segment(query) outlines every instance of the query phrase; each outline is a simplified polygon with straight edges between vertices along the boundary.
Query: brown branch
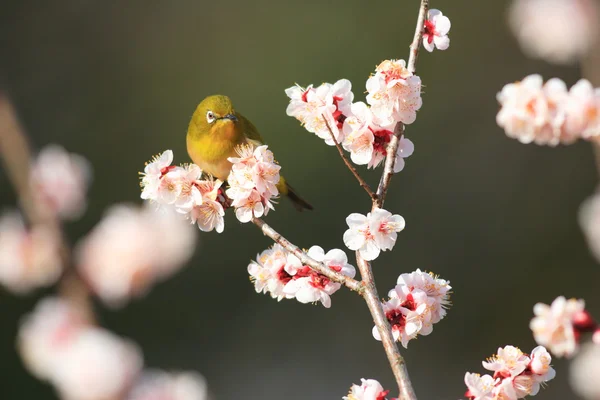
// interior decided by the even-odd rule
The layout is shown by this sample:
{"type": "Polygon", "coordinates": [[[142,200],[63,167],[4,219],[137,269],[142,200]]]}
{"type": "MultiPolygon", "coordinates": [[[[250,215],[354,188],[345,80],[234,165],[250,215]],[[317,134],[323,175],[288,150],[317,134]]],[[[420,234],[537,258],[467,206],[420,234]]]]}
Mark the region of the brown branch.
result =
{"type": "MultiPolygon", "coordinates": [[[[398,386],[400,400],[416,400],[416,396],[409,377],[405,361],[400,353],[397,345],[394,340],[391,328],[388,322],[378,295],[371,265],[361,257],[358,251],[356,257],[364,288],[364,297],[382,339],[382,343],[398,386]]],[[[372,210],[382,207],[390,184],[400,139],[404,132],[405,126],[399,122],[388,145],[385,164],[376,195],[372,203],[372,210]]],[[[429,0],[421,0],[414,38],[410,48],[410,54],[407,67],[413,75],[416,70],[416,63],[422,39],[425,19],[428,11],[429,0]]]]}
{"type": "Polygon", "coordinates": [[[406,400],[416,400],[416,396],[412,387],[404,359],[400,353],[393,337],[391,328],[383,310],[376,287],[370,263],[362,258],[359,252],[356,252],[357,264],[362,277],[362,282],[365,289],[363,296],[380,334],[383,346],[399,388],[399,399],[406,400]]]}
{"type": "Polygon", "coordinates": [[[364,290],[363,286],[360,282],[340,273],[334,271],[327,267],[322,263],[317,261],[310,257],[303,251],[280,234],[274,229],[259,218],[253,218],[252,222],[261,229],[264,235],[269,237],[274,241],[293,254],[304,264],[321,274],[324,275],[333,281],[340,283],[362,295],[364,290]]]}
{"type": "Polygon", "coordinates": [[[327,120],[324,115],[322,117],[328,129],[332,139],[342,159],[345,164],[355,177],[358,181],[361,187],[363,187],[372,200],[377,200],[377,196],[372,190],[368,184],[359,174],[355,167],[351,163],[346,156],[341,146],[337,140],[327,120]]]}

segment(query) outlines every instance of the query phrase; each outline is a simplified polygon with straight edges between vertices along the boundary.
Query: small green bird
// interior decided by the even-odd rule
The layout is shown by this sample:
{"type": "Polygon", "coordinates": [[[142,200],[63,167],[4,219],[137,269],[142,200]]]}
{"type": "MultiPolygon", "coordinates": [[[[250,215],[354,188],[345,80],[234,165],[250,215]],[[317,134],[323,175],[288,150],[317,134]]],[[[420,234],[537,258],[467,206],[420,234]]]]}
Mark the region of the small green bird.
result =
{"type": "MultiPolygon", "coordinates": [[[[206,172],[223,181],[227,179],[232,165],[227,158],[237,156],[235,149],[238,145],[248,144],[255,147],[265,144],[258,131],[252,123],[238,112],[234,111],[230,98],[223,95],[214,95],[204,98],[197,107],[188,126],[187,137],[187,151],[193,162],[206,172]]],[[[304,209],[314,209],[310,204],[298,196],[281,175],[277,188],[280,193],[289,197],[296,209],[300,211],[304,209]]]]}

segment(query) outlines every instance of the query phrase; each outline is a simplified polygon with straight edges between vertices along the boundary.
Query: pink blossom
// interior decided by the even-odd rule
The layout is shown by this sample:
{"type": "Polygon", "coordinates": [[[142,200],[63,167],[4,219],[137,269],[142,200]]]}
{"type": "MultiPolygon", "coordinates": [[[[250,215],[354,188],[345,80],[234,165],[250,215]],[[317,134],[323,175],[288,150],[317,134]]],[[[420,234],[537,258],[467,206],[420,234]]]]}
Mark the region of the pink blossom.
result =
{"type": "Polygon", "coordinates": [[[361,378],[361,385],[353,384],[349,391],[348,395],[343,397],[344,400],[384,400],[389,392],[389,390],[384,390],[383,386],[376,380],[372,379],[365,379],[361,378]]]}
{"type": "Polygon", "coordinates": [[[255,148],[251,146],[241,146],[238,150],[239,157],[229,158],[232,165],[232,169],[227,179],[230,186],[225,192],[232,201],[231,205],[236,208],[236,216],[240,222],[248,222],[253,218],[260,218],[274,208],[271,200],[279,194],[276,186],[280,179],[279,171],[280,167],[276,162],[272,153],[264,144],[255,148]]]}
{"type": "Polygon", "coordinates": [[[140,209],[131,206],[117,205],[109,209],[102,221],[76,247],[77,265],[82,275],[91,288],[106,303],[113,306],[123,305],[130,297],[138,297],[144,295],[155,282],[165,279],[180,269],[192,255],[195,243],[195,231],[182,219],[165,209],[157,211],[148,208],[140,209]]]}
{"type": "Polygon", "coordinates": [[[446,316],[446,310],[450,304],[449,296],[452,288],[447,281],[438,277],[431,273],[423,272],[418,268],[415,272],[402,274],[398,277],[397,284],[411,288],[411,290],[418,289],[423,291],[431,301],[431,306],[428,310],[431,316],[427,319],[433,324],[438,322],[446,316]]]}
{"type": "Polygon", "coordinates": [[[66,152],[62,147],[55,145],[49,145],[41,150],[31,167],[30,174],[30,181],[33,194],[38,200],[38,205],[48,212],[64,219],[71,220],[79,218],[87,207],[86,194],[91,177],[91,167],[88,161],[80,155],[66,152]]]}
{"type": "Polygon", "coordinates": [[[416,111],[420,109],[422,104],[421,94],[421,81],[419,77],[414,75],[406,68],[406,64],[404,60],[385,60],[376,69],[376,73],[367,80],[366,86],[368,93],[366,102],[370,104],[377,123],[383,126],[390,125],[400,122],[406,124],[410,124],[414,122],[416,118],[416,111]]]}
{"type": "Polygon", "coordinates": [[[377,208],[365,216],[361,214],[355,213],[349,215],[346,220],[349,228],[344,234],[343,240],[347,247],[352,250],[358,251],[363,258],[368,261],[376,259],[379,255],[380,251],[391,250],[395,243],[397,236],[397,232],[403,231],[405,224],[404,219],[398,215],[393,215],[386,210],[377,208]]]}
{"type": "Polygon", "coordinates": [[[566,106],[566,118],[564,130],[572,137],[580,137],[587,139],[600,135],[600,89],[594,89],[590,82],[584,79],[580,79],[576,84],[572,86],[569,92],[569,100],[566,106]]]}
{"type": "Polygon", "coordinates": [[[142,178],[141,181],[141,185],[142,189],[141,198],[147,200],[157,200],[159,196],[158,195],[159,188],[161,184],[161,178],[168,172],[176,167],[171,166],[173,159],[173,153],[171,150],[167,150],[162,153],[154,157],[151,162],[147,163],[143,173],[141,173],[142,178]]]}
{"type": "MultiPolygon", "coordinates": [[[[331,304],[330,296],[340,289],[341,285],[318,273],[307,266],[295,269],[292,274],[292,279],[284,286],[284,293],[292,296],[302,303],[308,303],[321,302],[324,307],[329,308],[331,304]]],[[[313,246],[308,250],[307,255],[317,261],[321,262],[331,269],[342,274],[350,277],[354,277],[356,272],[354,267],[348,263],[347,255],[339,249],[332,249],[326,255],[320,246],[313,246]]]]}
{"type": "Polygon", "coordinates": [[[206,382],[202,376],[195,372],[182,372],[172,373],[156,370],[144,372],[129,394],[126,400],[204,400],[209,398],[206,382]]]}
{"type": "Polygon", "coordinates": [[[447,35],[451,26],[450,20],[442,14],[442,12],[436,9],[430,9],[424,24],[423,41],[423,46],[427,51],[432,52],[436,48],[440,50],[445,50],[449,47],[450,41],[447,35]]]}
{"type": "Polygon", "coordinates": [[[63,267],[60,251],[60,239],[51,231],[43,226],[33,226],[29,229],[25,228],[24,222],[19,214],[13,213],[0,216],[0,283],[10,291],[21,294],[29,292],[36,288],[47,286],[55,283],[62,271],[63,267]]]}
{"type": "Polygon", "coordinates": [[[588,53],[598,34],[597,8],[595,2],[590,0],[514,0],[510,8],[509,19],[510,27],[517,38],[522,49],[529,57],[540,58],[550,62],[561,64],[574,64],[588,53]]]}
{"type": "Polygon", "coordinates": [[[497,399],[494,394],[494,388],[498,381],[489,375],[482,375],[467,372],[464,377],[464,381],[468,389],[465,395],[468,398],[474,400],[495,400],[497,399]]]}
{"type": "Polygon", "coordinates": [[[497,354],[494,355],[486,361],[482,362],[484,368],[488,370],[493,371],[495,376],[498,375],[504,377],[514,377],[522,373],[527,367],[531,361],[528,356],[521,352],[521,350],[513,346],[506,346],[503,348],[499,348],[497,354]]]}
{"type": "Polygon", "coordinates": [[[72,341],[74,336],[84,329],[89,328],[89,322],[76,306],[63,299],[52,297],[48,297],[39,301],[33,312],[24,317],[20,325],[17,341],[17,346],[27,369],[39,379],[48,380],[59,366],[62,354],[72,341]]]}
{"type": "Polygon", "coordinates": [[[270,293],[271,297],[275,298],[279,301],[284,298],[294,298],[293,294],[285,293],[284,289],[287,283],[290,282],[297,269],[302,267],[301,262],[293,255],[289,253],[279,245],[275,244],[272,248],[266,250],[257,256],[257,260],[250,263],[248,267],[248,271],[250,275],[250,279],[254,281],[255,287],[257,293],[270,293]]]}
{"type": "Polygon", "coordinates": [[[324,83],[320,86],[315,88],[311,85],[306,88],[295,86],[286,89],[286,93],[290,99],[290,103],[286,111],[287,115],[294,117],[299,120],[308,131],[314,133],[329,145],[335,145],[331,137],[330,128],[339,144],[343,141],[342,125],[345,118],[350,114],[350,106],[354,96],[351,90],[351,82],[345,79],[341,79],[334,84],[324,83]]]}
{"type": "Polygon", "coordinates": [[[578,345],[578,337],[581,332],[591,330],[595,327],[595,323],[591,319],[585,310],[585,304],[584,300],[566,299],[562,296],[558,296],[550,306],[542,303],[537,303],[534,307],[534,312],[535,316],[530,323],[530,327],[537,343],[548,348],[557,357],[569,357],[573,355],[577,349],[578,345]]]}

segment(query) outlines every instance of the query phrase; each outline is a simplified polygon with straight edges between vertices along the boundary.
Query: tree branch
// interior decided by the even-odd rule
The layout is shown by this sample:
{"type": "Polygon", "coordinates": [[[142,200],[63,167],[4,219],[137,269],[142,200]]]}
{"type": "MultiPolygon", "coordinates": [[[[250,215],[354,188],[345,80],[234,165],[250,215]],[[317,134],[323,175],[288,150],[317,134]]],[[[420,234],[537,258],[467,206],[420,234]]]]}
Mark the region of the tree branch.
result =
{"type": "Polygon", "coordinates": [[[383,310],[376,287],[370,263],[362,258],[358,252],[356,252],[357,264],[362,277],[362,282],[365,289],[363,296],[380,334],[383,346],[399,388],[399,399],[406,400],[416,400],[416,396],[412,387],[404,359],[400,353],[393,337],[391,327],[383,310]]]}
{"type": "Polygon", "coordinates": [[[337,140],[327,120],[324,115],[322,117],[328,129],[332,139],[342,159],[345,164],[355,177],[358,181],[361,187],[363,187],[372,200],[377,200],[377,196],[372,190],[368,184],[359,174],[355,167],[351,163],[346,156],[341,146],[337,140]]]}
{"type": "Polygon", "coordinates": [[[280,234],[267,224],[261,218],[253,218],[252,222],[261,229],[264,235],[269,237],[274,241],[293,254],[304,264],[307,265],[319,273],[326,276],[333,281],[340,283],[362,295],[364,290],[363,286],[360,282],[340,273],[332,270],[321,263],[308,256],[307,254],[280,234]]]}

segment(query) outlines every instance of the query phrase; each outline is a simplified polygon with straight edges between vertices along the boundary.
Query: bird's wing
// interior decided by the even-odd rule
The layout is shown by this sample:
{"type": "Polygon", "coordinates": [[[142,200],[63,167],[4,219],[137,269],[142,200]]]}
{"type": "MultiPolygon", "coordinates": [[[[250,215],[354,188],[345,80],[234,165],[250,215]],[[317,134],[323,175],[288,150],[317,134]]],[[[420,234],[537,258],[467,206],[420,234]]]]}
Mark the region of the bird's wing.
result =
{"type": "Polygon", "coordinates": [[[244,131],[244,134],[249,142],[254,142],[254,144],[262,145],[264,142],[260,134],[254,125],[245,117],[238,113],[237,116],[242,123],[244,131]]]}

